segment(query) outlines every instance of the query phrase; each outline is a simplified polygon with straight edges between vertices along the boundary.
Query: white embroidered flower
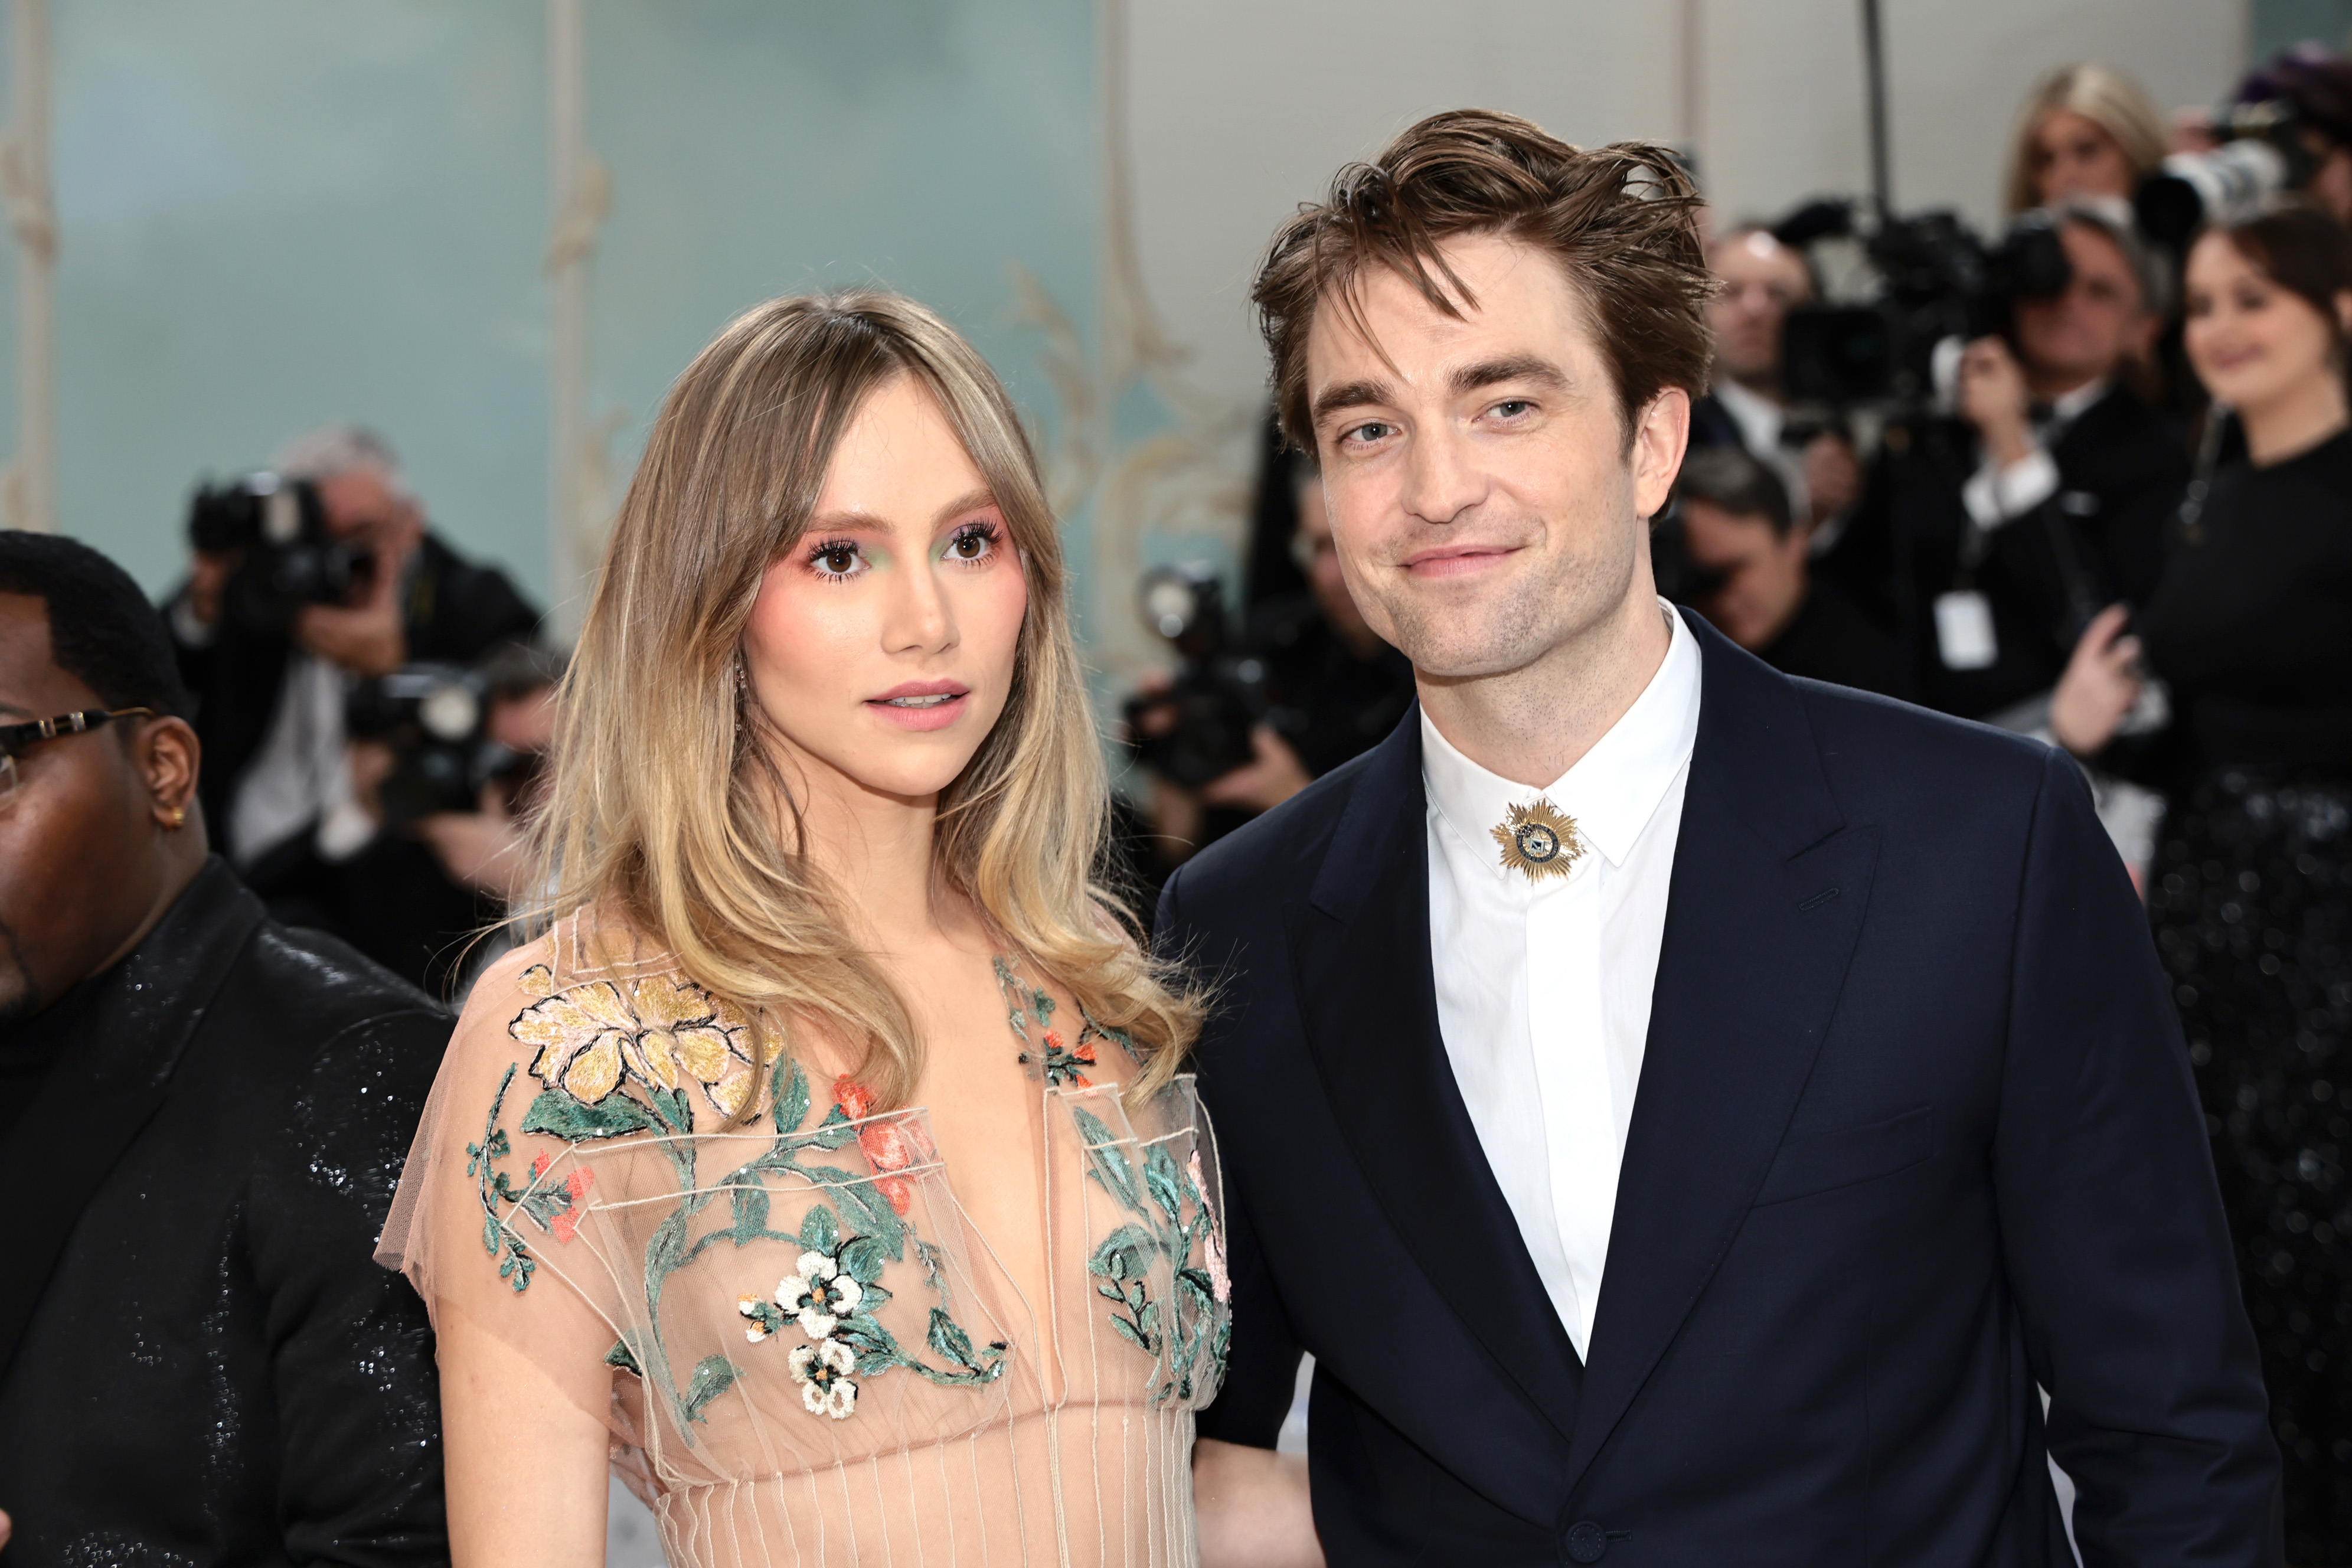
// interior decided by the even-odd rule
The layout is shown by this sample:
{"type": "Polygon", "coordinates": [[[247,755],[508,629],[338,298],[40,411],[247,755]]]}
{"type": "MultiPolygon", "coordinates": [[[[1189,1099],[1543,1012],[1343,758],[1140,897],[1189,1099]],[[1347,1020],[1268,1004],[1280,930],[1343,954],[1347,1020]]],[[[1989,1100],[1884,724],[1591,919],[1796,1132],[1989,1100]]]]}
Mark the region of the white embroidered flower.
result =
{"type": "Polygon", "coordinates": [[[773,1299],[787,1315],[795,1317],[806,1336],[813,1341],[828,1340],[842,1319],[856,1311],[864,1292],[855,1279],[841,1271],[836,1262],[826,1255],[812,1251],[803,1253],[798,1261],[799,1273],[786,1276],[778,1286],[773,1299]]]}
{"type": "Polygon", "coordinates": [[[747,1342],[758,1343],[770,1337],[777,1321],[776,1310],[756,1296],[746,1295],[739,1299],[739,1313],[752,1321],[746,1331],[747,1342]]]}
{"type": "Polygon", "coordinates": [[[856,1370],[856,1357],[847,1345],[839,1340],[827,1339],[794,1347],[788,1359],[793,1378],[803,1384],[803,1405],[811,1413],[843,1420],[854,1413],[858,1386],[849,1376],[856,1370]]]}

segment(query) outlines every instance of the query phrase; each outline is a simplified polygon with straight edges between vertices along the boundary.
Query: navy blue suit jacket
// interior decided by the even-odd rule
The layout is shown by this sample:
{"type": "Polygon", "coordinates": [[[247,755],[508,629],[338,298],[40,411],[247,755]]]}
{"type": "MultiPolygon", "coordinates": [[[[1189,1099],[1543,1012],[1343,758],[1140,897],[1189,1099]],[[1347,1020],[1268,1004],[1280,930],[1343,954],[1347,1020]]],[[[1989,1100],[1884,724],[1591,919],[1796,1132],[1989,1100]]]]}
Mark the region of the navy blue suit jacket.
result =
{"type": "Polygon", "coordinates": [[[2044,1452],[2076,1480],[2079,1542],[2089,1564],[2274,1564],[2280,1560],[2277,1458],[2181,1036],[2140,908],[2070,760],[2038,743],[1772,671],[1693,617],[1703,652],[1702,709],[1674,866],[1650,1028],[1588,1363],[1581,1365],[1545,1293],[1465,1111],[1440,1037],[1433,988],[1418,713],[1380,747],[1195,858],[1166,888],[1158,940],[1223,982],[1198,1066],[1223,1152],[1236,1303],[1231,1375],[1201,1435],[1270,1447],[1304,1349],[1317,1356],[1309,1438],[1316,1521],[1332,1563],[2037,1564],[2069,1561],[2044,1452]]]}

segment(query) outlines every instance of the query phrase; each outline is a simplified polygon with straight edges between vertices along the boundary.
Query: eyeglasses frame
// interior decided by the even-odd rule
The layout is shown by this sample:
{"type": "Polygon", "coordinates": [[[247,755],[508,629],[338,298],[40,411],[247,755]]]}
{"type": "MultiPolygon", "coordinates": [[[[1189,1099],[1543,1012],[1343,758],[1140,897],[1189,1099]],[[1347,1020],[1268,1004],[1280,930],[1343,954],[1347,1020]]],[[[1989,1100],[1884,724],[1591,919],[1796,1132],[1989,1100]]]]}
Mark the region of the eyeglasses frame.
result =
{"type": "Polygon", "coordinates": [[[22,778],[16,759],[22,749],[47,740],[96,730],[114,721],[140,716],[153,717],[155,710],[144,705],[116,710],[96,709],[78,710],[43,720],[0,726],[0,802],[12,795],[22,778]]]}

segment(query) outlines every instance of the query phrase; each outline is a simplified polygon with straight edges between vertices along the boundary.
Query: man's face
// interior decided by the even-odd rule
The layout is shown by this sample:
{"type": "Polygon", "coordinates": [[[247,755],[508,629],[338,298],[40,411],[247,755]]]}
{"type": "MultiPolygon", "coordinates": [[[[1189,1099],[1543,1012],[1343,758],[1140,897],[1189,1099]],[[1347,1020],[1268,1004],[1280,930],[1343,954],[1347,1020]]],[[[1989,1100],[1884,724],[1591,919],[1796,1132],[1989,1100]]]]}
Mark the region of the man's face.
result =
{"type": "Polygon", "coordinates": [[[1458,320],[1438,310],[1390,268],[1373,268],[1357,284],[1369,342],[1328,296],[1316,310],[1307,338],[1306,387],[1333,535],[1345,584],[1370,628],[1408,656],[1425,680],[1481,677],[1522,669],[1600,625],[1652,588],[1644,519],[1664,501],[1687,432],[1687,395],[1669,389],[1639,415],[1630,449],[1615,392],[1579,295],[1549,257],[1490,234],[1459,237],[1443,246],[1444,257],[1477,302],[1458,320]]]}
{"type": "Polygon", "coordinates": [[[2143,307],[2141,290],[2126,257],[2112,238],[2080,223],[2063,224],[2059,234],[2073,274],[2067,291],[2053,299],[2020,300],[2014,309],[2019,353],[2034,379],[2067,390],[2115,374],[2126,360],[2147,352],[2160,322],[2143,307]]]}
{"type": "Polygon", "coordinates": [[[373,549],[381,554],[403,555],[423,536],[423,520],[415,502],[398,496],[379,470],[361,465],[316,480],[329,531],[339,539],[373,549]]]}
{"type": "MultiPolygon", "coordinates": [[[[154,855],[153,797],[131,758],[136,721],[34,742],[16,756],[20,783],[0,804],[0,1024],[37,1013],[111,958],[152,907],[163,873],[154,855]]],[[[0,593],[0,727],[105,706],[96,694],[53,661],[46,603],[31,595],[0,593]]]]}
{"type": "Polygon", "coordinates": [[[1728,236],[1711,247],[1708,263],[1724,286],[1708,308],[1719,369],[1725,374],[1746,384],[1769,386],[1778,381],[1784,323],[1791,309],[1811,298],[1811,278],[1801,257],[1762,230],[1746,230],[1728,236]]]}
{"type": "Polygon", "coordinates": [[[1808,588],[1806,538],[1798,529],[1778,535],[1768,518],[1736,514],[1711,502],[1685,498],[1681,509],[1685,551],[1694,565],[1722,578],[1722,586],[1696,605],[1701,613],[1737,644],[1752,651],[1769,646],[1801,608],[1808,588]]]}

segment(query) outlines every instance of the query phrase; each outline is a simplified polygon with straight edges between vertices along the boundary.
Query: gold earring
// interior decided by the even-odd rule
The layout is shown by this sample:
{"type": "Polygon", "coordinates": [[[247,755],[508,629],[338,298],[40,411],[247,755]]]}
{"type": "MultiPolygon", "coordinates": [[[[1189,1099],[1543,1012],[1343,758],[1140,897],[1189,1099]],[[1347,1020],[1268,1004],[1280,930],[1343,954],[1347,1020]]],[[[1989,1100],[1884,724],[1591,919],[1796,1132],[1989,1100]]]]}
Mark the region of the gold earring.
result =
{"type": "Polygon", "coordinates": [[[187,808],[184,805],[173,808],[168,821],[168,829],[173,831],[178,831],[184,826],[187,817],[187,808]]]}

